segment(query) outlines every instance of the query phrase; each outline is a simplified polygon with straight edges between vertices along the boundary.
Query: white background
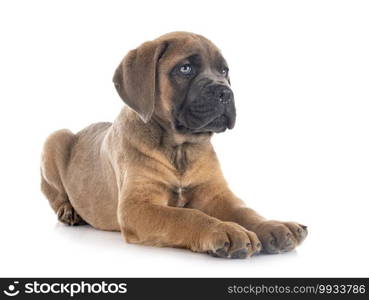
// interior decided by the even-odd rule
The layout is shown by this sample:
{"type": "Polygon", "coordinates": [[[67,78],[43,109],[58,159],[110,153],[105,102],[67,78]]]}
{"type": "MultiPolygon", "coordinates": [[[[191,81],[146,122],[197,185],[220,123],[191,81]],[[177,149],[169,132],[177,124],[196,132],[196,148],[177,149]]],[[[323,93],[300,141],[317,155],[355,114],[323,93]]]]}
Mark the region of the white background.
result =
{"type": "Polygon", "coordinates": [[[369,128],[369,6],[367,1],[130,1],[14,1],[0,2],[0,182],[0,276],[236,276],[240,277],[271,276],[368,276],[369,128]],[[147,247],[126,244],[118,233],[101,232],[88,227],[68,227],[58,223],[39,187],[39,161],[42,144],[49,133],[60,128],[67,128],[76,131],[96,121],[112,121],[123,106],[111,81],[114,70],[127,51],[164,33],[177,30],[191,31],[205,35],[221,48],[229,64],[238,113],[237,128],[214,137],[214,144],[228,180],[233,190],[251,206],[269,218],[298,221],[309,226],[309,235],[305,243],[294,252],[281,255],[264,255],[245,260],[224,260],[176,249],[147,247]]]}

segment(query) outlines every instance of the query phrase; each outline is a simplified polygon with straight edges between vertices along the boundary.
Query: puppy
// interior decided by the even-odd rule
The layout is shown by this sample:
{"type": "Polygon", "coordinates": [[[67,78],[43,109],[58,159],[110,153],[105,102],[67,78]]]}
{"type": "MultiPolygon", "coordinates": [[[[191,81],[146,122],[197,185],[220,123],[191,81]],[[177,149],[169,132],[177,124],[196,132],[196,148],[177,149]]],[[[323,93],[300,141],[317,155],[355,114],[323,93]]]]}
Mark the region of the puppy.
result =
{"type": "Polygon", "coordinates": [[[184,32],[174,32],[145,43],[127,54],[116,70],[113,79],[116,90],[126,105],[113,123],[95,123],[75,134],[67,130],[60,130],[50,135],[44,145],[41,167],[41,188],[61,222],[71,225],[87,223],[98,229],[121,232],[128,243],[187,248],[196,252],[205,252],[217,257],[234,258],[245,258],[261,251],[268,253],[279,253],[292,250],[304,240],[307,234],[307,227],[294,222],[284,222],[267,220],[245,205],[229,188],[222,174],[217,157],[210,142],[212,135],[234,127],[236,116],[234,96],[230,86],[227,63],[217,47],[203,36],[184,32]]]}

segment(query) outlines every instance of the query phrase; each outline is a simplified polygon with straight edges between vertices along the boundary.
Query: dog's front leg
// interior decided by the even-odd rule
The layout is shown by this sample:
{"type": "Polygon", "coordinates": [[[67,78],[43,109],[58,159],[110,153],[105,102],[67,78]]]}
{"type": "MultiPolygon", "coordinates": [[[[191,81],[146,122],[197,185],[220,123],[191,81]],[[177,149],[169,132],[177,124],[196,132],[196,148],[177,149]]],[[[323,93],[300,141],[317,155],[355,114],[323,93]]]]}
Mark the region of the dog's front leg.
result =
{"type": "Polygon", "coordinates": [[[189,196],[192,199],[190,207],[198,209],[209,215],[224,221],[228,221],[235,222],[256,233],[262,244],[264,253],[277,253],[286,252],[292,250],[304,240],[307,235],[307,227],[303,225],[293,222],[284,222],[271,220],[267,220],[252,209],[245,206],[245,204],[230,191],[226,183],[222,180],[215,180],[199,186],[193,190],[189,196]]]}
{"type": "Polygon", "coordinates": [[[216,256],[235,258],[244,258],[258,250],[257,245],[260,243],[255,234],[247,230],[243,227],[233,222],[223,222],[200,211],[195,209],[171,207],[167,206],[170,195],[170,191],[165,189],[162,184],[156,184],[152,182],[143,182],[141,179],[139,184],[130,179],[130,183],[126,184],[121,196],[118,209],[118,216],[122,232],[127,242],[131,243],[151,245],[187,248],[196,252],[207,252],[216,256]]]}

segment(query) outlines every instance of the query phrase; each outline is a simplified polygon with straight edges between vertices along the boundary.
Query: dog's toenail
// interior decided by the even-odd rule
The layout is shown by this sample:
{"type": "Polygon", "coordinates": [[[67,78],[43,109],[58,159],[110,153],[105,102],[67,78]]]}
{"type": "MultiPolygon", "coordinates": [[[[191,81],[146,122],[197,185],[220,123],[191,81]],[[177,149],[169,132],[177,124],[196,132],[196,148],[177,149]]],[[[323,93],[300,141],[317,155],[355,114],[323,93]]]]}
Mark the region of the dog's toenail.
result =
{"type": "Polygon", "coordinates": [[[226,257],[227,255],[226,251],[222,248],[221,249],[217,249],[215,253],[217,253],[215,254],[221,257],[226,257]]]}
{"type": "Polygon", "coordinates": [[[238,250],[231,254],[231,258],[236,258],[240,259],[241,258],[245,258],[247,257],[247,253],[246,249],[241,249],[239,250],[238,250]]]}

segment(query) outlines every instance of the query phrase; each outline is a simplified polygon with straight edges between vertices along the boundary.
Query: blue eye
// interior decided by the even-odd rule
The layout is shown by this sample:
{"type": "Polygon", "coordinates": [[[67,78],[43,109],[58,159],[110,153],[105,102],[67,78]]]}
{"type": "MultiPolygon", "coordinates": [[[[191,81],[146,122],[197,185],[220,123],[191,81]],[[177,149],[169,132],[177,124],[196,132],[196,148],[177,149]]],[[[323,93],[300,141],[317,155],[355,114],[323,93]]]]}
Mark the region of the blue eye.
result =
{"type": "Polygon", "coordinates": [[[191,74],[192,70],[192,68],[190,64],[185,64],[181,66],[180,69],[179,69],[182,74],[187,75],[191,74]]]}
{"type": "Polygon", "coordinates": [[[224,76],[227,76],[229,71],[228,68],[224,68],[221,70],[221,74],[224,76]]]}

